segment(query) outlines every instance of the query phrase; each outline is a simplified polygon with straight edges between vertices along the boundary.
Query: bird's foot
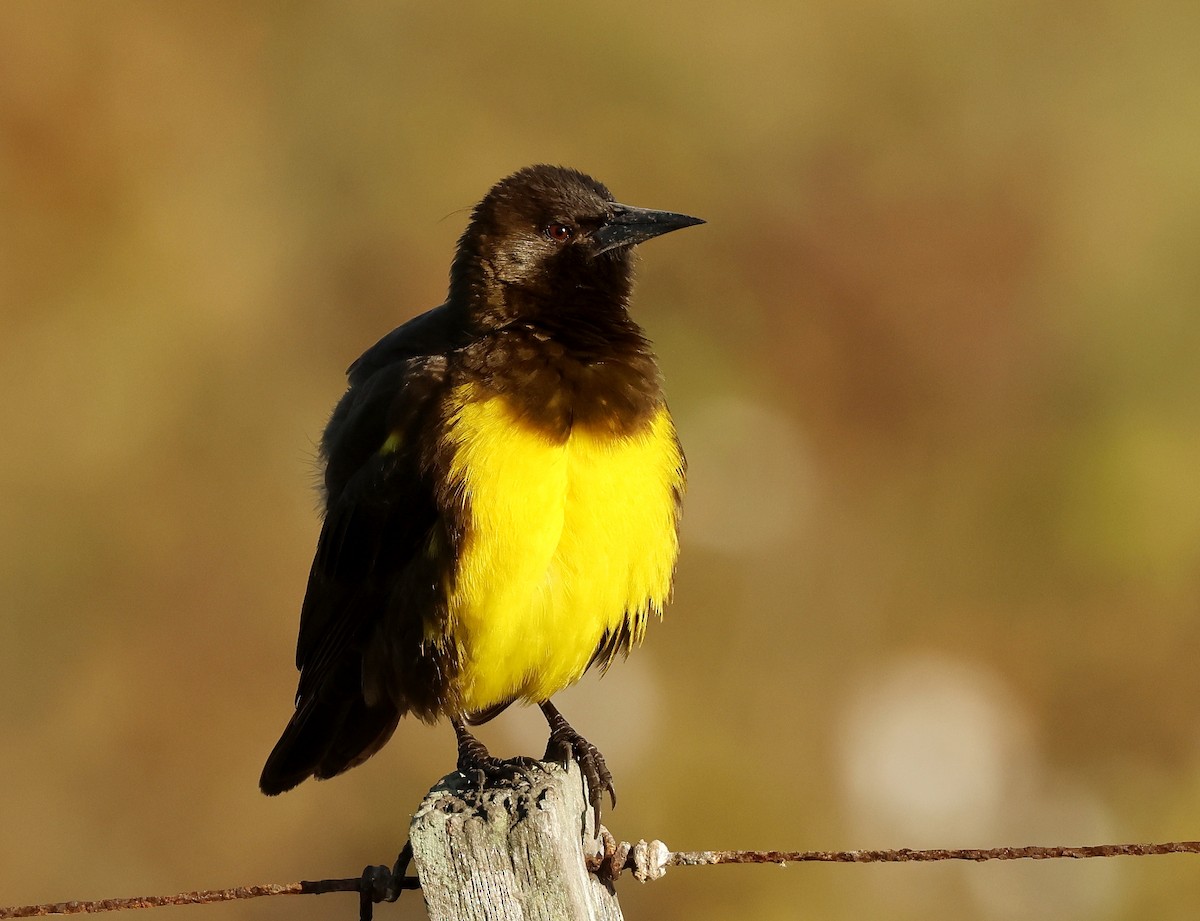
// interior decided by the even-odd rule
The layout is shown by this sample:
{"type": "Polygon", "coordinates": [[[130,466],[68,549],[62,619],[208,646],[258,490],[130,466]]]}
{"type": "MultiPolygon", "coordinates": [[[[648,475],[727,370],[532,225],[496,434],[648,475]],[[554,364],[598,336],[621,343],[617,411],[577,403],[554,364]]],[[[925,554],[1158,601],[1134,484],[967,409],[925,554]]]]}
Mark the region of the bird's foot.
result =
{"type": "Polygon", "coordinates": [[[477,786],[481,789],[490,781],[533,784],[533,774],[541,765],[534,759],[522,756],[509,759],[501,759],[491,755],[483,744],[466,729],[465,723],[457,720],[453,723],[458,739],[458,751],[457,770],[466,777],[475,779],[477,786]]]}
{"type": "Polygon", "coordinates": [[[614,780],[600,751],[570,726],[560,712],[548,701],[540,705],[551,729],[545,756],[545,760],[558,762],[565,767],[572,759],[578,764],[587,783],[589,799],[594,814],[596,830],[600,828],[601,801],[605,792],[609,795],[613,807],[617,806],[614,780]]]}

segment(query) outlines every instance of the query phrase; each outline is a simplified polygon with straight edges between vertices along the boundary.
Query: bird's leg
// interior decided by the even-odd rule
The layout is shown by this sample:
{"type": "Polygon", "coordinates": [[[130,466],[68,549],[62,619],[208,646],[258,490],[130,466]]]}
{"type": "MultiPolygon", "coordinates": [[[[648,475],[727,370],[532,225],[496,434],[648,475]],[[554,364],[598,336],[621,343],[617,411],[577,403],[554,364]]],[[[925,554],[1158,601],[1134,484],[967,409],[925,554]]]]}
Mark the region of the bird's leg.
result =
{"type": "Polygon", "coordinates": [[[500,762],[491,755],[483,744],[469,732],[465,720],[456,717],[450,720],[456,734],[458,752],[457,769],[464,774],[491,768],[494,772],[500,762]]]}
{"type": "Polygon", "coordinates": [[[491,755],[483,744],[468,730],[466,722],[462,717],[452,717],[450,721],[457,736],[458,752],[457,769],[466,776],[474,776],[481,790],[484,787],[488,778],[504,780],[521,780],[532,782],[530,772],[538,763],[530,758],[499,759],[491,755]]]}
{"type": "Polygon", "coordinates": [[[617,803],[613,778],[602,755],[597,748],[572,728],[554,705],[548,700],[539,705],[549,725],[550,735],[545,756],[546,760],[554,760],[565,765],[568,760],[575,760],[587,781],[590,803],[594,811],[596,829],[600,829],[600,805],[604,791],[608,793],[614,809],[617,803]]]}

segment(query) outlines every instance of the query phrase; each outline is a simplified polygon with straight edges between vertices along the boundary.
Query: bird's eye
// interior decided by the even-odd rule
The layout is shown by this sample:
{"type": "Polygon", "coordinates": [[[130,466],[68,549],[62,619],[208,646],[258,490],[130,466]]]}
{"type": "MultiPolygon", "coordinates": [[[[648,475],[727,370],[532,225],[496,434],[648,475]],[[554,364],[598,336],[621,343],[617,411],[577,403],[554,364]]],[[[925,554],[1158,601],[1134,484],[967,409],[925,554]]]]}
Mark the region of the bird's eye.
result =
{"type": "Polygon", "coordinates": [[[569,225],[556,222],[552,222],[544,228],[544,233],[548,239],[556,243],[562,244],[567,242],[573,237],[575,232],[574,228],[569,225]]]}

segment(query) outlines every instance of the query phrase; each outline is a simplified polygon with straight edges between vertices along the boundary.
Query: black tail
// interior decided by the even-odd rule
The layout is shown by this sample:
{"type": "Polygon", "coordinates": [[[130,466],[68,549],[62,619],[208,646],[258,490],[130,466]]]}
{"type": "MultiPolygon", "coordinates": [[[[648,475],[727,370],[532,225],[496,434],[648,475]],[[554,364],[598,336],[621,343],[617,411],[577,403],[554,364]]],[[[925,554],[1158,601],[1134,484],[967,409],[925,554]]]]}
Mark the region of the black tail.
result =
{"type": "Polygon", "coordinates": [[[360,764],[380,749],[393,734],[401,715],[391,702],[369,707],[361,698],[330,701],[310,699],[300,705],[267,759],[259,783],[262,793],[276,795],[291,789],[308,778],[327,779],[360,764]]]}

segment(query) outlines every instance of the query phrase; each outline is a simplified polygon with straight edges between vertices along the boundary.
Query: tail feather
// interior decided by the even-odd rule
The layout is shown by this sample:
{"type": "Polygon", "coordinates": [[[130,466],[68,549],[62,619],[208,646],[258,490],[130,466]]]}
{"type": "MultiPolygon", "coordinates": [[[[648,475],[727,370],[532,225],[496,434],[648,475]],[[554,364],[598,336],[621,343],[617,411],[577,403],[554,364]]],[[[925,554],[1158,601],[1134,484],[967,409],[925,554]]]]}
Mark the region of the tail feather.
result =
{"type": "Polygon", "coordinates": [[[392,736],[403,714],[391,703],[369,706],[359,697],[353,701],[314,775],[318,779],[328,779],[361,764],[376,753],[392,736]]]}
{"type": "Polygon", "coordinates": [[[312,698],[301,704],[286,727],[267,760],[259,781],[260,788],[266,795],[276,795],[290,790],[308,778],[327,779],[361,763],[379,750],[393,734],[401,715],[397,708],[389,702],[370,707],[360,698],[329,701],[312,698]]]}

